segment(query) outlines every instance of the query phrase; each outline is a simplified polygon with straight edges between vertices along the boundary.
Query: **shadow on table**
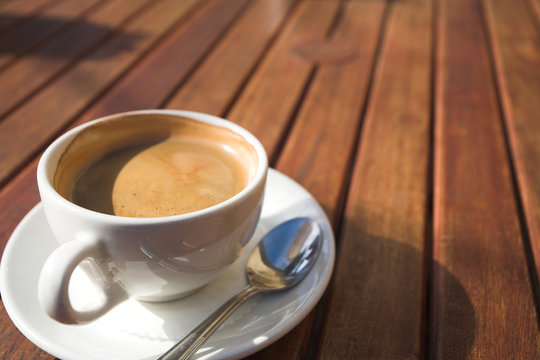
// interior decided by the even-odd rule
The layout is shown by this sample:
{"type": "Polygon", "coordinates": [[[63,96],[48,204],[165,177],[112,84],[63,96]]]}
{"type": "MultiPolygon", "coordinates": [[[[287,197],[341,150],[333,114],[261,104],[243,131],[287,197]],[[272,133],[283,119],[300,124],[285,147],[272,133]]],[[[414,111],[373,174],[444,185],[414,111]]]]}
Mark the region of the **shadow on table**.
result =
{"type": "Polygon", "coordinates": [[[476,336],[476,318],[475,311],[466,291],[460,282],[449,270],[436,261],[430,265],[432,275],[436,275],[430,286],[438,286],[443,294],[449,298],[444,303],[436,301],[429,306],[424,297],[423,274],[426,268],[424,254],[414,247],[395,240],[366,233],[351,221],[346,231],[339,250],[332,284],[327,297],[327,305],[331,305],[325,315],[323,337],[320,342],[320,358],[334,355],[338,358],[400,358],[419,356],[418,349],[425,352],[433,352],[434,357],[445,359],[464,359],[468,357],[474,345],[476,336]],[[419,321],[426,316],[430,317],[430,324],[426,324],[431,344],[424,344],[425,337],[419,334],[419,321]],[[440,319],[434,316],[441,313],[445,314],[443,327],[440,319]],[[332,354],[326,353],[324,349],[331,349],[332,354]]]}
{"type": "MultiPolygon", "coordinates": [[[[258,359],[274,359],[276,355],[298,350],[299,337],[311,336],[314,346],[322,346],[314,358],[357,359],[424,358],[418,351],[429,353],[435,357],[445,359],[464,359],[470,356],[476,339],[477,326],[475,310],[463,285],[446,267],[436,261],[426,266],[426,259],[423,251],[394,239],[368,233],[351,218],[345,229],[337,254],[335,267],[330,286],[325,297],[325,319],[320,324],[316,319],[312,334],[305,333],[306,328],[296,327],[301,332],[292,337],[287,336],[254,355],[258,359]],[[440,289],[438,296],[446,296],[446,301],[436,301],[429,305],[425,298],[425,272],[427,268],[434,277],[429,284],[440,289]],[[423,327],[428,334],[430,344],[425,343],[425,336],[419,333],[423,327]],[[427,324],[425,317],[430,317],[433,321],[427,324]],[[444,320],[433,315],[444,314],[444,320]]],[[[267,341],[266,316],[271,313],[266,309],[261,317],[260,311],[264,298],[260,298],[244,304],[243,312],[239,312],[233,322],[223,324],[222,332],[216,332],[213,341],[217,344],[237,344],[232,339],[240,333],[239,328],[253,336],[242,341],[261,345],[267,341]]],[[[184,327],[193,327],[197,324],[186,324],[179,311],[195,311],[199,305],[191,296],[174,304],[143,304],[148,313],[158,319],[159,330],[167,339],[178,339],[182,337],[178,325],[184,321],[184,327]]],[[[266,225],[260,229],[263,233],[283,220],[283,214],[294,214],[298,216],[317,216],[309,212],[308,199],[297,199],[290,205],[276,193],[274,200],[280,203],[279,210],[267,208],[261,221],[266,225]]],[[[263,295],[277,311],[289,316],[285,305],[278,303],[279,297],[270,300],[270,295],[263,295]]],[[[223,286],[222,292],[228,289],[228,284],[218,279],[213,286],[223,286]]],[[[220,346],[213,348],[209,345],[205,354],[220,350],[220,346]]],[[[405,221],[400,225],[403,232],[411,231],[405,221]]],[[[209,288],[203,288],[198,294],[202,297],[209,288]]],[[[238,276],[243,276],[243,269],[239,268],[238,276]]],[[[303,294],[296,294],[299,301],[303,294]]]]}
{"type": "Polygon", "coordinates": [[[95,60],[105,59],[133,49],[138,41],[146,35],[141,32],[127,32],[81,19],[75,20],[52,17],[37,16],[22,19],[18,14],[0,13],[0,24],[18,21],[17,26],[0,34],[0,55],[7,54],[17,54],[35,46],[29,54],[34,57],[55,58],[71,58],[74,54],[71,48],[76,48],[78,52],[92,45],[97,41],[102,41],[106,36],[115,37],[113,46],[109,45],[102,50],[93,52],[91,58],[95,60]]]}

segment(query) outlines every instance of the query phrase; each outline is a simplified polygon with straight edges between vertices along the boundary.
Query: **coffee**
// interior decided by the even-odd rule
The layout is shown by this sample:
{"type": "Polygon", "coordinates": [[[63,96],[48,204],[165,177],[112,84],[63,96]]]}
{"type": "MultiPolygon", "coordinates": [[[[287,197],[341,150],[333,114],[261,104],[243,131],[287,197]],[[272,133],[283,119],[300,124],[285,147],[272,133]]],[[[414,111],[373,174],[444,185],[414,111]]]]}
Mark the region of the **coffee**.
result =
{"type": "Polygon", "coordinates": [[[130,130],[116,131],[115,122],[106,123],[83,132],[70,145],[61,158],[55,176],[55,186],[60,194],[77,205],[99,212],[118,216],[137,217],[158,217],[182,214],[199,210],[218,204],[232,197],[246,187],[249,182],[255,156],[253,151],[238,135],[227,129],[181,118],[170,119],[166,117],[155,122],[149,127],[147,122],[130,120],[130,130]],[[94,145],[92,149],[85,145],[91,141],[94,145]],[[95,145],[97,138],[99,146],[95,145]]]}

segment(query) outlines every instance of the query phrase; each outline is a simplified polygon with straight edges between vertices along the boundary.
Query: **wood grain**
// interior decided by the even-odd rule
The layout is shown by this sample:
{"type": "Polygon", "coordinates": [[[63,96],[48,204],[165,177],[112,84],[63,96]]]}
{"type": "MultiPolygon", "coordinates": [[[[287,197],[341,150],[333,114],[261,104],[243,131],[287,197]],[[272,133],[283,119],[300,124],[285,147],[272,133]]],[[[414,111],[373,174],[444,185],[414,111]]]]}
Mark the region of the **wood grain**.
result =
{"type": "Polygon", "coordinates": [[[271,43],[279,27],[295,1],[287,0],[263,0],[254,2],[224,37],[216,48],[194,72],[187,81],[171,99],[167,102],[166,107],[199,111],[217,115],[224,116],[227,108],[241,88],[267,46],[271,43]]]}
{"type": "Polygon", "coordinates": [[[478,1],[441,1],[437,44],[435,158],[434,191],[434,260],[442,266],[433,269],[433,358],[516,358],[531,359],[540,357],[538,321],[533,298],[509,165],[485,33],[481,22],[482,8],[478,1]],[[454,277],[465,292],[467,297],[460,301],[456,289],[442,269],[454,277]],[[474,313],[462,313],[471,303],[474,313]]]}
{"type": "MultiPolygon", "coordinates": [[[[323,206],[339,236],[335,273],[323,301],[294,330],[249,359],[394,359],[398,358],[485,359],[540,359],[539,321],[540,291],[537,281],[540,269],[540,175],[537,164],[540,157],[539,97],[540,91],[540,0],[408,0],[404,1],[342,0],[154,0],[82,0],[0,0],[0,45],[12,42],[11,52],[0,53],[10,59],[0,81],[0,254],[15,226],[39,199],[35,178],[37,158],[50,141],[65,130],[101,115],[133,109],[160,107],[192,109],[223,116],[247,128],[263,141],[272,165],[305,186],[323,206]]],[[[0,304],[0,359],[55,359],[23,337],[0,304]]]]}
{"type": "Polygon", "coordinates": [[[19,359],[56,359],[39,348],[32,343],[19,332],[12,324],[9,318],[2,302],[0,302],[0,324],[10,324],[10,327],[0,326],[0,355],[4,360],[19,359]]]}
{"type": "MultiPolygon", "coordinates": [[[[288,19],[287,24],[265,56],[236,100],[227,116],[231,120],[236,122],[247,128],[261,140],[271,159],[278,154],[280,138],[285,135],[289,120],[295,112],[296,103],[303,100],[302,94],[306,83],[315,65],[315,62],[300,58],[294,51],[296,46],[307,39],[324,39],[339,10],[339,1],[319,1],[315,2],[305,1],[299,4],[288,19]]],[[[292,331],[273,345],[254,355],[249,359],[304,358],[309,350],[309,339],[315,318],[312,313],[292,331]]]]}
{"type": "Polygon", "coordinates": [[[10,204],[10,206],[0,207],[0,215],[3,220],[0,224],[0,253],[2,253],[11,234],[17,225],[33,206],[39,202],[39,197],[36,178],[37,158],[19,174],[8,184],[0,190],[0,203],[5,204],[10,204]]]}
{"type": "Polygon", "coordinates": [[[338,10],[339,1],[302,1],[294,11],[280,35],[244,88],[235,101],[227,118],[240,124],[259,137],[263,145],[272,158],[294,112],[297,102],[301,100],[302,93],[306,84],[315,65],[314,61],[308,61],[295,54],[294,49],[298,44],[309,39],[324,39],[329,28],[338,10]]]}
{"type": "Polygon", "coordinates": [[[344,215],[338,255],[332,288],[329,295],[318,359],[404,359],[423,358],[424,267],[429,184],[431,92],[432,5],[430,0],[413,2],[391,2],[385,27],[385,32],[365,118],[344,215]]]}
{"type": "MultiPolygon", "coordinates": [[[[345,62],[320,64],[309,89],[307,91],[285,146],[277,162],[276,168],[299,182],[319,201],[335,227],[341,206],[342,194],[347,184],[344,180],[349,170],[350,161],[353,151],[361,113],[367,91],[382,22],[385,4],[378,2],[348,2],[344,6],[330,41],[341,44],[346,43],[352,46],[356,56],[345,62]],[[329,126],[330,119],[340,119],[329,126]],[[351,84],[350,79],[359,79],[351,84]]],[[[315,314],[311,313],[292,333],[257,355],[257,358],[304,358],[308,352],[307,342],[312,334],[315,314]]]]}
{"type": "Polygon", "coordinates": [[[109,114],[132,110],[152,108],[158,108],[202,59],[212,46],[229,27],[246,6],[247,1],[243,0],[229,1],[209,1],[195,14],[179,27],[148,56],[123,78],[78,120],[76,124],[109,114]]]}
{"type": "Polygon", "coordinates": [[[48,8],[39,16],[33,17],[19,26],[7,32],[0,37],[0,71],[4,69],[24,51],[29,49],[48,37],[55,34],[64,27],[71,25],[72,21],[92,9],[95,5],[99,4],[100,0],[80,0],[76,2],[72,1],[60,2],[48,8]]]}
{"type": "Polygon", "coordinates": [[[195,0],[178,2],[174,0],[166,0],[156,4],[125,26],[124,32],[140,35],[139,39],[126,48],[122,34],[116,34],[51,84],[27,102],[25,106],[12,113],[0,123],[0,142],[3,146],[0,150],[0,184],[4,182],[46,143],[68,125],[70,121],[91,104],[94,99],[109,86],[143,55],[153,44],[189,11],[196,2],[195,0]],[[118,48],[126,51],[118,52],[118,48]]]}
{"type": "Polygon", "coordinates": [[[540,23],[535,23],[534,14],[530,15],[530,9],[526,1],[516,1],[511,4],[501,1],[484,1],[486,16],[494,58],[503,109],[520,191],[536,266],[536,271],[540,276],[540,170],[538,163],[540,156],[540,103],[537,98],[540,88],[540,23]]]}
{"type": "Polygon", "coordinates": [[[340,21],[330,41],[349,44],[356,55],[347,62],[332,64],[320,64],[310,87],[307,92],[276,167],[291,176],[314,194],[330,218],[335,222],[341,194],[344,185],[342,181],[348,169],[356,140],[360,117],[367,92],[377,46],[384,8],[384,4],[358,3],[352,2],[344,6],[340,21]],[[359,79],[351,83],[349,79],[359,79]],[[328,126],[331,121],[333,126],[328,126]]]}
{"type": "MultiPolygon", "coordinates": [[[[35,49],[27,53],[10,67],[9,71],[0,73],[0,83],[4,85],[0,86],[0,119],[7,112],[23,102],[27,98],[38,90],[81,56],[105,39],[114,31],[123,31],[117,27],[142,7],[149,0],[115,0],[106,3],[88,16],[84,21],[76,22],[75,24],[35,49]]],[[[138,39],[129,34],[125,34],[126,43],[138,39]]]]}

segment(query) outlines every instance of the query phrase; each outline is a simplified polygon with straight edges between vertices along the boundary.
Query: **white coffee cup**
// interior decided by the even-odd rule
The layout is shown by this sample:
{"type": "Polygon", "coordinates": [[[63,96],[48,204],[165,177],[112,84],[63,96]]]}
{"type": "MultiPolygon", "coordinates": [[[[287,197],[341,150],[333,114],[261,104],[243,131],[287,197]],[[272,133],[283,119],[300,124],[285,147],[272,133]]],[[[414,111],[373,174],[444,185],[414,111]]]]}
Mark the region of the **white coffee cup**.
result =
{"type": "Polygon", "coordinates": [[[259,220],[268,166],[266,154],[262,145],[252,134],[234,123],[209,115],[194,112],[169,110],[144,110],[113,115],[84,124],[64,134],[51,144],[40,159],[37,171],[38,187],[48,223],[60,245],[47,259],[40,276],[38,289],[39,301],[49,316],[63,323],[72,324],[89,322],[104,314],[128,297],[144,301],[166,301],[186,296],[209,282],[238,258],[252,235],[259,220]],[[79,171],[100,154],[106,153],[123,142],[139,141],[164,123],[179,121],[189,118],[195,125],[199,123],[234,133],[235,137],[249,149],[245,166],[249,173],[247,185],[235,195],[213,206],[179,215],[136,218],[101,213],[77,205],[58,192],[55,177],[59,165],[72,169],[63,163],[82,164],[72,170],[59,169],[59,171],[79,171]],[[82,267],[102,290],[105,300],[94,308],[83,311],[73,308],[68,291],[71,275],[78,266],[82,267]],[[91,132],[109,123],[114,123],[113,130],[107,129],[97,137],[91,132]],[[77,154],[78,142],[85,142],[77,154]]]}

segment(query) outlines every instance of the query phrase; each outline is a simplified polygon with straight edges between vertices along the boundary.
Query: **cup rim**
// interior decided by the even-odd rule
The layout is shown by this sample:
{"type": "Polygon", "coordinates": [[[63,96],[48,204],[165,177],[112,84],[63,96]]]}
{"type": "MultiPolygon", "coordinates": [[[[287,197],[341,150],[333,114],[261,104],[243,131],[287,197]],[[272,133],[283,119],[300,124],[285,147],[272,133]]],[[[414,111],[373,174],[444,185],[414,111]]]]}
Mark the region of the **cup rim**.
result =
{"type": "Polygon", "coordinates": [[[268,167],[268,159],[264,147],[256,137],[243,127],[228,120],[212,115],[194,111],[182,110],[154,109],[148,109],[123,112],[104,116],[80,125],[68,131],[57,138],[48,146],[39,160],[37,170],[37,180],[40,193],[46,190],[50,199],[59,205],[66,206],[74,211],[85,212],[85,216],[104,222],[119,223],[129,225],[159,224],[207,217],[223,209],[229,208],[256,189],[266,178],[268,167]],[[245,188],[227,200],[206,208],[183,214],[155,217],[138,218],[107,214],[88,209],[78,205],[66,199],[56,191],[47,174],[47,164],[51,161],[51,158],[59,146],[72,138],[87,127],[99,122],[114,118],[131,116],[133,115],[164,115],[179,116],[226,128],[239,135],[255,148],[258,160],[256,172],[252,179],[245,188]]]}

